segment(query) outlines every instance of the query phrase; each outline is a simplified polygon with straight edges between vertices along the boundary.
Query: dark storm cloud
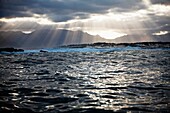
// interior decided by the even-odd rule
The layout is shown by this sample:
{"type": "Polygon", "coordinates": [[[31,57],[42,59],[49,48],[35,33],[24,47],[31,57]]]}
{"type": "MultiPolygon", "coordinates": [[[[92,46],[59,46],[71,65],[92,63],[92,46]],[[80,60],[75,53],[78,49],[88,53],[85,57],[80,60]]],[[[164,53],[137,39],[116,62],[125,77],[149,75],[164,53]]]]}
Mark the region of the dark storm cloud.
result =
{"type": "Polygon", "coordinates": [[[144,6],[141,1],[142,0],[128,0],[128,3],[127,0],[0,0],[0,18],[5,17],[9,17],[7,18],[14,17],[29,17],[34,16],[31,14],[36,14],[45,15],[54,21],[58,22],[61,21],[65,21],[73,19],[76,17],[80,18],[81,19],[88,18],[90,14],[94,14],[98,13],[99,14],[103,14],[107,12],[109,10],[107,9],[116,8],[118,12],[119,11],[126,11],[143,8],[144,6]]]}
{"type": "Polygon", "coordinates": [[[170,5],[170,0],[151,0],[151,3],[156,4],[161,4],[170,5]]]}

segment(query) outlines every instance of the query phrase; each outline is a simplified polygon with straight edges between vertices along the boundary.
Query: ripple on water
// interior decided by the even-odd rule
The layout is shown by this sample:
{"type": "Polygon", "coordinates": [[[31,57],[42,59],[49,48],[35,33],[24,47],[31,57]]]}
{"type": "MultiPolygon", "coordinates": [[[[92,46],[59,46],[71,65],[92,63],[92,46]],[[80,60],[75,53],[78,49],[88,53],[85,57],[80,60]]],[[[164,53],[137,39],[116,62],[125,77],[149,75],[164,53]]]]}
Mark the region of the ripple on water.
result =
{"type": "Polygon", "coordinates": [[[169,60],[170,52],[164,51],[147,51],[143,50],[141,51],[136,50],[132,51],[119,51],[103,53],[104,52],[88,52],[80,53],[82,52],[62,53],[42,53],[20,54],[12,54],[5,56],[0,55],[1,60],[0,63],[0,79],[3,81],[0,81],[0,112],[10,112],[17,113],[30,112],[49,113],[62,112],[75,113],[79,112],[86,113],[93,112],[102,113],[123,112],[163,112],[167,113],[170,112],[169,105],[170,107],[170,91],[169,72],[170,62],[169,60]]]}
{"type": "Polygon", "coordinates": [[[66,103],[70,102],[75,101],[78,99],[76,98],[62,97],[57,97],[59,98],[55,97],[51,98],[53,97],[46,98],[40,97],[32,97],[30,98],[29,99],[29,100],[37,102],[47,103],[54,104],[62,103],[66,103]]]}

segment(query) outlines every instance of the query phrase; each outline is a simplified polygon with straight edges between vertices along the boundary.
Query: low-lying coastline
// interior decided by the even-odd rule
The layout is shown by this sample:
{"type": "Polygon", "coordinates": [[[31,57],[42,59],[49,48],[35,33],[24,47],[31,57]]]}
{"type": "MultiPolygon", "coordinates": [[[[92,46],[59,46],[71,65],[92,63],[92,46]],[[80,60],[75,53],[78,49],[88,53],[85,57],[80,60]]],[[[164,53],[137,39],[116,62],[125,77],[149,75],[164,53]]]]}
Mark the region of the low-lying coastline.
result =
{"type": "Polygon", "coordinates": [[[56,49],[60,49],[69,48],[73,49],[84,48],[119,48],[132,47],[133,48],[137,47],[143,49],[150,49],[163,48],[167,49],[168,48],[169,50],[170,46],[170,42],[147,42],[131,43],[113,43],[97,42],[99,43],[85,44],[76,44],[66,45],[60,46],[53,48],[33,48],[35,49],[24,48],[20,49],[12,47],[6,48],[0,48],[0,53],[5,52],[13,53],[14,52],[24,52],[30,50],[36,50],[36,52],[42,52],[40,53],[49,52],[49,50],[54,49],[52,50],[56,49]]]}
{"type": "Polygon", "coordinates": [[[136,47],[151,48],[160,48],[158,47],[170,48],[170,42],[144,42],[130,43],[112,43],[98,42],[99,43],[87,44],[76,44],[61,46],[62,47],[78,48],[91,47],[125,47],[129,46],[136,47]]]}

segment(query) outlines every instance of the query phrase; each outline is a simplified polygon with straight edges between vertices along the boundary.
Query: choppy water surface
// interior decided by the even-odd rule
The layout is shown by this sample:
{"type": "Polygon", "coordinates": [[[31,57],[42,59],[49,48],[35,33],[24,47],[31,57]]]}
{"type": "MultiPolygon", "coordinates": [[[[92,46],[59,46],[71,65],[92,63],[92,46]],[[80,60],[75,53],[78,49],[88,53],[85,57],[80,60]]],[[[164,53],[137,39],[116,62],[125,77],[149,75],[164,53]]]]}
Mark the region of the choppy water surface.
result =
{"type": "Polygon", "coordinates": [[[0,54],[0,112],[14,112],[18,113],[23,112],[43,112],[47,113],[68,112],[83,112],[81,113],[90,112],[138,112],[170,112],[170,50],[122,50],[124,51],[97,52],[93,51],[87,52],[59,52],[39,53],[7,54],[0,54]]]}

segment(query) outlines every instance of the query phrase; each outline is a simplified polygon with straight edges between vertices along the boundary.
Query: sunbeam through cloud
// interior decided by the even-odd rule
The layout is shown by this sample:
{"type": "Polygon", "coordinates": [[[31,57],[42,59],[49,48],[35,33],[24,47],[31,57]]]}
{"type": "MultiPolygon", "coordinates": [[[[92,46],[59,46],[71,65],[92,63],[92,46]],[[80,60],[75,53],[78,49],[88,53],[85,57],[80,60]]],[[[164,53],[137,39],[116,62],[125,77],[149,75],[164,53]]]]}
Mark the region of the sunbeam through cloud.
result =
{"type": "MultiPolygon", "coordinates": [[[[122,37],[135,37],[132,42],[139,42],[144,41],[146,42],[156,40],[154,33],[161,31],[164,31],[165,28],[167,32],[169,32],[169,28],[170,8],[168,0],[128,0],[130,1],[120,0],[105,1],[103,0],[99,1],[95,0],[92,1],[88,0],[87,1],[79,0],[70,1],[64,0],[50,0],[46,1],[40,0],[35,1],[33,0],[4,0],[0,0],[1,5],[0,18],[0,30],[2,36],[5,40],[1,38],[1,45],[5,45],[9,46],[6,40],[14,39],[18,37],[13,31],[21,31],[22,35],[27,34],[29,38],[22,38],[28,46],[31,46],[32,41],[36,41],[40,43],[39,39],[46,40],[46,45],[50,45],[54,40],[58,41],[57,45],[73,44],[84,43],[105,42],[109,42],[116,43],[118,38],[120,43],[122,37]],[[50,34],[47,38],[46,36],[39,38],[37,38],[41,32],[45,31],[47,30],[50,34]],[[67,30],[72,33],[67,33],[63,39],[60,36],[60,30],[67,30]],[[36,30],[34,34],[27,32],[22,31],[32,31],[32,29],[36,30]],[[137,37],[143,37],[142,40],[137,37]],[[10,34],[12,35],[6,35],[6,33],[10,34]],[[91,39],[88,37],[94,37],[91,39]]],[[[162,41],[167,41],[167,39],[162,38],[162,41]]],[[[127,43],[130,42],[126,39],[127,43]]]]}
{"type": "Polygon", "coordinates": [[[170,0],[0,0],[0,113],[116,113],[170,113],[170,22],[170,0]]]}

